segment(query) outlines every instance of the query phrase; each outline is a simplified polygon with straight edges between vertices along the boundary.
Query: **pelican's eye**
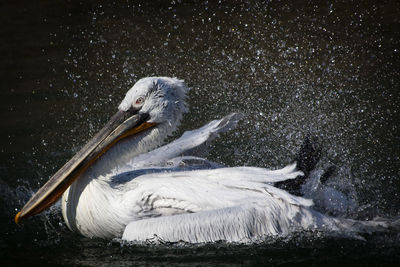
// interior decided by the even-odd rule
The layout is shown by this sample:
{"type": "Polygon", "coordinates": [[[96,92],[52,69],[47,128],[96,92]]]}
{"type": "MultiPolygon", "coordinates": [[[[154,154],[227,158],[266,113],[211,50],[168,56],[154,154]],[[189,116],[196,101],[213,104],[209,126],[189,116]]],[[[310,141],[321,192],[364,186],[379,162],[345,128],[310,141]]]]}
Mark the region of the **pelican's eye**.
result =
{"type": "Polygon", "coordinates": [[[134,105],[137,106],[141,106],[144,102],[145,101],[144,97],[140,96],[142,97],[138,97],[136,100],[134,105]]]}

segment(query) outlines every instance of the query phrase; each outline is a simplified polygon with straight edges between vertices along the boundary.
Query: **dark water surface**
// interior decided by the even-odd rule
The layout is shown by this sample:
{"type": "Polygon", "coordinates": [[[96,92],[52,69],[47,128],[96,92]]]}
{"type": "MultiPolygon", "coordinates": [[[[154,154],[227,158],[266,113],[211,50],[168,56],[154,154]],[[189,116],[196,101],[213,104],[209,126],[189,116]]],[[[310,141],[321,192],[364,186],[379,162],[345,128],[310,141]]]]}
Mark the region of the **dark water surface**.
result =
{"type": "Polygon", "coordinates": [[[34,192],[97,131],[115,110],[125,93],[139,78],[147,76],[174,76],[185,80],[192,89],[189,95],[190,112],[185,116],[180,132],[197,127],[210,120],[239,110],[247,115],[236,131],[225,134],[213,144],[208,158],[229,165],[248,165],[274,168],[281,167],[290,162],[307,134],[319,136],[325,146],[319,168],[338,166],[332,183],[351,194],[359,207],[346,215],[356,219],[394,218],[400,215],[400,1],[320,1],[312,2],[268,1],[220,2],[208,1],[104,1],[59,1],[1,1],[0,6],[1,21],[0,32],[1,129],[0,134],[0,206],[1,218],[0,265],[129,266],[133,264],[195,264],[199,265],[264,264],[282,265],[291,264],[316,265],[325,264],[368,265],[395,264],[400,262],[400,237],[397,233],[367,236],[365,241],[321,237],[316,233],[305,233],[288,240],[269,241],[251,246],[218,244],[197,246],[163,244],[144,246],[122,244],[116,241],[91,240],[70,232],[61,219],[59,206],[18,226],[13,223],[13,217],[34,192]]]}

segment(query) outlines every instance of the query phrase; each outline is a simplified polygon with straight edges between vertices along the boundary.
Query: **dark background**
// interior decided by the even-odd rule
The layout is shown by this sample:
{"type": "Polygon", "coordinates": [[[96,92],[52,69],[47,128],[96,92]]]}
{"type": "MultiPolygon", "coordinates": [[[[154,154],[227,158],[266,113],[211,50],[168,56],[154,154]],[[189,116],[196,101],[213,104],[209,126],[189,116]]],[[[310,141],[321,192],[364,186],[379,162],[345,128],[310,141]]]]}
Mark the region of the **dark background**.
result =
{"type": "Polygon", "coordinates": [[[278,168],[290,162],[307,134],[318,136],[324,145],[323,156],[318,166],[323,169],[335,164],[338,169],[331,183],[344,190],[351,190],[359,205],[358,211],[347,215],[355,219],[394,218],[400,216],[400,144],[399,118],[400,92],[400,3],[395,1],[117,1],[1,1],[0,6],[0,79],[1,83],[0,98],[0,200],[1,222],[0,256],[6,265],[46,264],[78,265],[185,264],[191,263],[204,264],[260,263],[285,264],[355,263],[364,264],[395,263],[399,261],[399,240],[397,236],[372,236],[365,242],[343,239],[322,239],[315,235],[299,235],[290,240],[269,241],[259,245],[245,246],[220,244],[203,246],[128,246],[116,241],[89,240],[68,231],[63,223],[58,206],[18,226],[13,223],[13,217],[34,192],[97,131],[115,110],[126,92],[139,78],[147,76],[172,76],[184,79],[192,89],[189,95],[190,112],[185,116],[181,129],[176,135],[232,112],[243,112],[247,116],[235,132],[225,134],[212,145],[208,158],[230,166],[245,165],[278,168]]]}

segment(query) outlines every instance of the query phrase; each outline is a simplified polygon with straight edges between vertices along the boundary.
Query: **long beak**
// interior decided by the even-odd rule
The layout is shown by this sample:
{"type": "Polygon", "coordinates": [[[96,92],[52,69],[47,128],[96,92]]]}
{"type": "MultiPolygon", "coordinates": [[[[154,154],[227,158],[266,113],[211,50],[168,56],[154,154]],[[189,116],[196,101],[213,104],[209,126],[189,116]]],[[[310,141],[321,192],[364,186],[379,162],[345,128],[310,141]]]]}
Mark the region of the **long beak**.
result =
{"type": "Polygon", "coordinates": [[[104,153],[117,142],[125,137],[135,135],[148,129],[156,125],[156,123],[145,122],[148,118],[148,114],[142,113],[137,113],[137,111],[131,110],[129,111],[118,111],[102,129],[69,161],[59,170],[53,176],[45,185],[41,187],[38,191],[25,205],[22,209],[15,217],[16,224],[22,219],[38,214],[56,202],[70,185],[91,165],[104,153]]]}

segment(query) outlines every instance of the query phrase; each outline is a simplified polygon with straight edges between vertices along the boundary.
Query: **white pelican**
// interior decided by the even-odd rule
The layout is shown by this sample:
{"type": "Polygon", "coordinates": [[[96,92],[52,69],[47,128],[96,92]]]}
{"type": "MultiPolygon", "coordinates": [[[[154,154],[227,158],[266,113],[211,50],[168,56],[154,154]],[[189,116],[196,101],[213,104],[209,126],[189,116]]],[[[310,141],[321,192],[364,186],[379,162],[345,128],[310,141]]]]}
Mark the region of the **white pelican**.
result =
{"type": "Polygon", "coordinates": [[[229,242],[253,242],[269,236],[283,236],[298,230],[356,231],[375,224],[371,222],[362,222],[326,216],[312,209],[312,200],[297,196],[273,186],[274,183],[296,178],[303,173],[296,170],[294,164],[278,170],[250,167],[225,167],[194,156],[192,152],[213,139],[219,133],[234,128],[241,115],[232,114],[222,119],[212,121],[198,130],[186,132],[174,142],[155,149],[178,127],[183,113],[187,111],[185,100],[188,89],[182,80],[164,77],[150,77],[139,80],[127,93],[116,113],[100,132],[69,161],[38,191],[15,217],[17,223],[23,218],[39,213],[54,203],[63,194],[61,204],[64,220],[70,229],[88,237],[112,238],[116,237],[132,241],[145,241],[156,237],[165,241],[210,242],[221,240],[229,242]]]}

